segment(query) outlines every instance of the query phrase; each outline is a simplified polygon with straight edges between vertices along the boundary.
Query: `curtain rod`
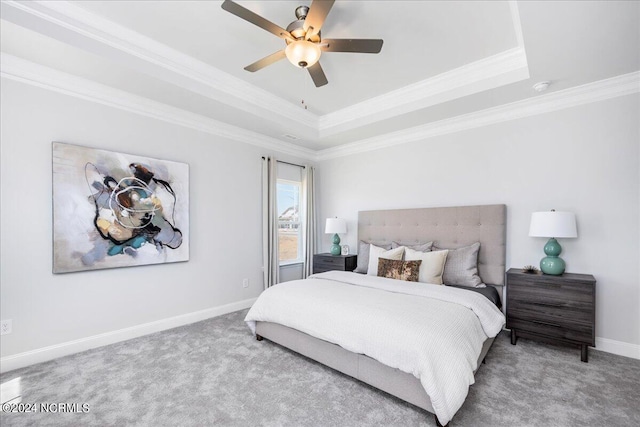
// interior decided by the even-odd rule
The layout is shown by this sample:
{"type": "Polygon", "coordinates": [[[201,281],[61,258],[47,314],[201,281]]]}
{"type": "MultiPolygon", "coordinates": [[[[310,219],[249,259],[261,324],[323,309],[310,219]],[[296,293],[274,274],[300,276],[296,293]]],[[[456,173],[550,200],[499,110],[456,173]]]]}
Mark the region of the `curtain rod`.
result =
{"type": "MultiPolygon", "coordinates": [[[[302,168],[306,168],[306,166],[305,165],[301,165],[284,161],[279,160],[275,160],[279,163],[287,164],[289,165],[296,166],[302,168]]],[[[263,155],[262,159],[264,160],[265,158],[263,155]]]]}

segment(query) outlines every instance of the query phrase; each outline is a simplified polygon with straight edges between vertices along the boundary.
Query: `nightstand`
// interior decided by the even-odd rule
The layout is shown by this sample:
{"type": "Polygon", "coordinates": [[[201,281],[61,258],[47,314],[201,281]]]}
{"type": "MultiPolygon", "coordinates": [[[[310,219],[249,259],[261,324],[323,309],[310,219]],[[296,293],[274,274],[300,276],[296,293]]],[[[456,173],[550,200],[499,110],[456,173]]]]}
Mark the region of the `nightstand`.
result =
{"type": "Polygon", "coordinates": [[[507,273],[507,303],[506,307],[507,317],[507,329],[511,329],[511,343],[515,345],[518,337],[523,337],[557,343],[558,342],[581,346],[581,360],[588,363],[588,346],[595,346],[595,290],[596,280],[592,275],[567,273],[557,276],[548,275],[540,273],[525,273],[520,269],[510,269],[507,273]]]}
{"type": "Polygon", "coordinates": [[[357,255],[333,255],[329,253],[324,253],[320,254],[315,254],[313,261],[313,273],[319,273],[333,270],[346,271],[353,271],[357,265],[357,255]]]}

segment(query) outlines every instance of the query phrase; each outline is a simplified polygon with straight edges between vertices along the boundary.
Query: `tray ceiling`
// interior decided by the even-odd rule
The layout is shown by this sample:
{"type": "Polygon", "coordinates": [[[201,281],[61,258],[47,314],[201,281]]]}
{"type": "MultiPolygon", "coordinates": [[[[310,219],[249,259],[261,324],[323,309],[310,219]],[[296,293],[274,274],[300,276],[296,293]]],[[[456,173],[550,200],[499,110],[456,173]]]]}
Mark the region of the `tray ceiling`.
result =
{"type": "MultiPolygon", "coordinates": [[[[154,1],[2,2],[2,55],[7,54],[233,126],[310,150],[327,149],[350,143],[540,96],[530,89],[539,80],[553,80],[549,93],[639,70],[639,2],[623,2],[347,1],[337,0],[327,19],[321,35],[332,38],[384,38],[382,52],[377,55],[336,53],[323,54],[321,62],[330,84],[315,89],[306,71],[295,68],[285,60],[252,74],[243,70],[244,66],[284,47],[284,41],[220,9],[220,1],[154,1]]],[[[301,1],[239,1],[243,6],[284,27],[294,19],[294,9],[301,1]]]]}
{"type": "MultiPolygon", "coordinates": [[[[380,38],[384,40],[383,50],[379,55],[364,54],[324,53],[321,62],[330,84],[321,88],[315,88],[305,70],[297,69],[284,60],[255,73],[246,72],[242,67],[285,47],[284,41],[265,31],[222,10],[219,2],[116,2],[94,1],[77,3],[82,7],[134,30],[291,102],[298,104],[303,97],[314,113],[323,115],[426,79],[518,46],[509,2],[453,2],[343,1],[337,0],[322,28],[322,36],[328,38],[380,38]]],[[[284,27],[295,19],[294,10],[302,1],[238,1],[245,7],[284,27]]]]}

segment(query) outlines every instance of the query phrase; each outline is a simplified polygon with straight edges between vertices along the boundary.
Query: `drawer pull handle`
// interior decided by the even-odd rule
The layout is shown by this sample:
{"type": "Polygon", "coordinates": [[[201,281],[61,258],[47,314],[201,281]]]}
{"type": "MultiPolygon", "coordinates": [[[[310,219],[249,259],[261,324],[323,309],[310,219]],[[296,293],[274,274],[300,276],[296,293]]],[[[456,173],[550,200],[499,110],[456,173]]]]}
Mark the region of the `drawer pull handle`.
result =
{"type": "Polygon", "coordinates": [[[554,327],[561,328],[562,326],[552,323],[545,322],[541,321],[531,320],[531,322],[542,325],[546,326],[550,326],[554,327]]]}
{"type": "Polygon", "coordinates": [[[528,300],[525,300],[514,298],[514,301],[530,305],[544,306],[553,307],[561,307],[566,306],[566,303],[562,302],[557,303],[537,302],[532,301],[528,300]]]}
{"type": "Polygon", "coordinates": [[[529,304],[542,306],[555,307],[562,307],[566,305],[567,304],[563,302],[557,303],[552,303],[534,302],[529,302],[529,304]]]}

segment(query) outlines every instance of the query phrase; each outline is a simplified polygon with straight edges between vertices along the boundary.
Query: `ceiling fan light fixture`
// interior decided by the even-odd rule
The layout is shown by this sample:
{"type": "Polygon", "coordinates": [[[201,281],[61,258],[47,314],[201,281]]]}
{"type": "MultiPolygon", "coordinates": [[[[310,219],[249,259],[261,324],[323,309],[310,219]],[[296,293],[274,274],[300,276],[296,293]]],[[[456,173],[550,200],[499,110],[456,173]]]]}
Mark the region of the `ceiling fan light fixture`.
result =
{"type": "Polygon", "coordinates": [[[321,50],[318,44],[304,40],[297,40],[288,44],[285,50],[286,57],[292,64],[300,68],[305,68],[310,67],[317,63],[321,54],[321,50]]]}

